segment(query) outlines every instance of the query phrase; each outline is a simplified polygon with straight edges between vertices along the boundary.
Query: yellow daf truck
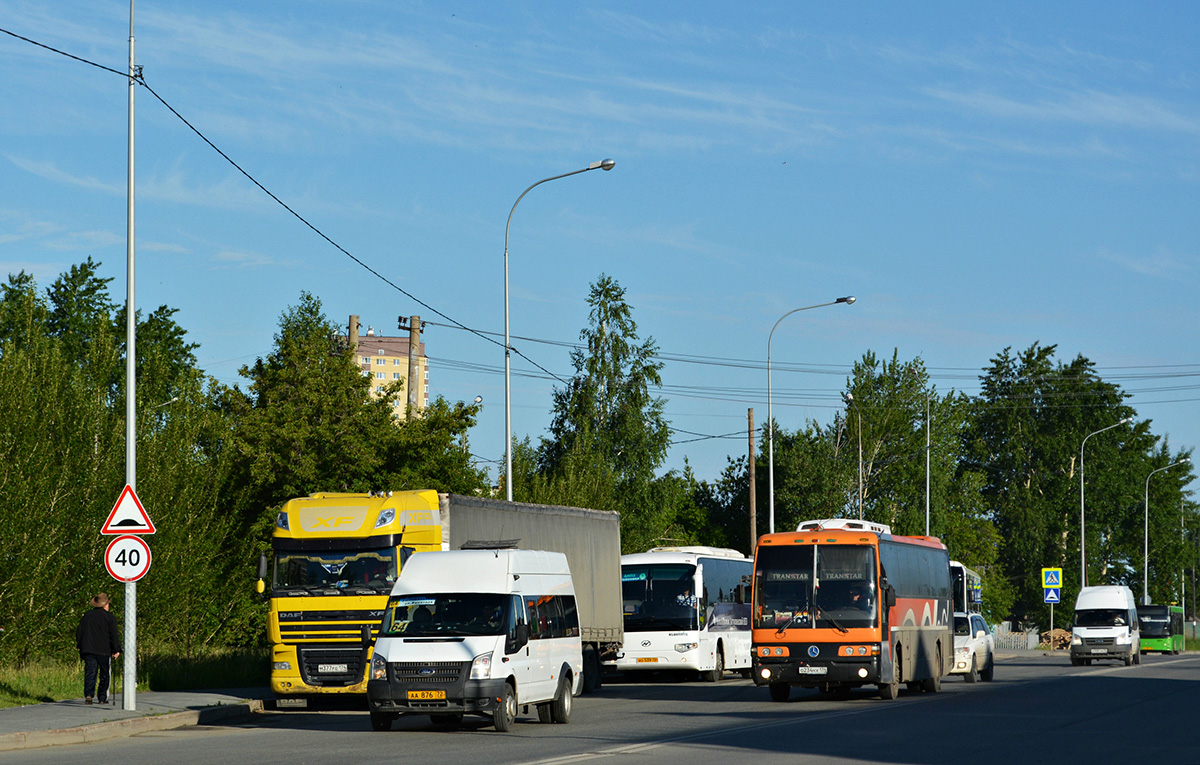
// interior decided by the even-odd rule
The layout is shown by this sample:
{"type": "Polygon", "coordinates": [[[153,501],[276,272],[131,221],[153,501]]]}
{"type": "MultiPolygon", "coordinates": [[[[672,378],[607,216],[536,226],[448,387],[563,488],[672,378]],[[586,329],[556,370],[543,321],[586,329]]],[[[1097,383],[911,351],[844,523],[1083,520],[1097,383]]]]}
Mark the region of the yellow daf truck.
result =
{"type": "Polygon", "coordinates": [[[308,697],[326,694],[366,694],[366,670],[370,663],[370,640],[378,631],[385,605],[403,564],[413,552],[442,549],[442,530],[439,520],[439,496],[432,490],[398,492],[348,493],[320,493],[287,501],[279,512],[272,538],[272,560],[264,555],[259,562],[258,593],[270,592],[268,635],[272,648],[271,686],[279,706],[306,706],[308,697]]]}

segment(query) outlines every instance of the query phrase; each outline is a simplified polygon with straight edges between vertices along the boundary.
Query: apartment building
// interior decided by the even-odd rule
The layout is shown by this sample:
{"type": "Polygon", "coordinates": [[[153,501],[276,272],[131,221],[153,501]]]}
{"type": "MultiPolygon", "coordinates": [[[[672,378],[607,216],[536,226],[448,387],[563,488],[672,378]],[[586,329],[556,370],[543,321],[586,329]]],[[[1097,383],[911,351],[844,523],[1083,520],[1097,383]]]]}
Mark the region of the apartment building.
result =
{"type": "Polygon", "coordinates": [[[429,398],[428,365],[424,344],[420,339],[421,322],[418,316],[408,320],[409,335],[388,337],[378,334],[370,324],[363,333],[359,315],[350,315],[348,327],[348,336],[344,336],[355,350],[355,356],[364,375],[372,379],[371,391],[374,396],[381,397],[385,386],[397,380],[404,380],[404,394],[392,402],[393,409],[399,418],[405,418],[410,403],[415,414],[427,408],[429,398]],[[410,384],[410,375],[415,376],[416,384],[410,384]]]}

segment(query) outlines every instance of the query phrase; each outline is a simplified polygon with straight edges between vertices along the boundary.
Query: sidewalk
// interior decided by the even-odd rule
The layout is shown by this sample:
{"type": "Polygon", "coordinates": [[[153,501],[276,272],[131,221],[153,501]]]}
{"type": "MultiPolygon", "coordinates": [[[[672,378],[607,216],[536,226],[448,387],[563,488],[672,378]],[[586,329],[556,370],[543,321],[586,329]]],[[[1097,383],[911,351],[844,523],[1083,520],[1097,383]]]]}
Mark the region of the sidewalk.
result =
{"type": "Polygon", "coordinates": [[[0,709],[0,752],[57,745],[85,743],[151,731],[172,729],[192,725],[206,725],[263,712],[264,700],[273,696],[267,687],[222,691],[139,692],[135,695],[136,710],[128,711],[122,708],[122,697],[116,696],[116,703],[85,705],[83,698],[0,709]]]}

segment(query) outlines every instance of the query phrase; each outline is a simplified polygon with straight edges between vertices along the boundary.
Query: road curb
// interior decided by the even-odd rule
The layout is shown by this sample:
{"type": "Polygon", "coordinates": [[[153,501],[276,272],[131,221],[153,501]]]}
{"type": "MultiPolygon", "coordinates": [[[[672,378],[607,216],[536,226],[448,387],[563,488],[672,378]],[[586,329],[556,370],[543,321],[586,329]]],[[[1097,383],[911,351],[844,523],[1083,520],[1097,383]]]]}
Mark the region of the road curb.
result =
{"type": "Polygon", "coordinates": [[[188,726],[212,724],[263,712],[263,704],[261,700],[254,699],[234,704],[228,704],[198,709],[112,721],[61,729],[0,734],[0,752],[63,745],[90,743],[114,738],[131,736],[146,732],[175,729],[188,726]]]}

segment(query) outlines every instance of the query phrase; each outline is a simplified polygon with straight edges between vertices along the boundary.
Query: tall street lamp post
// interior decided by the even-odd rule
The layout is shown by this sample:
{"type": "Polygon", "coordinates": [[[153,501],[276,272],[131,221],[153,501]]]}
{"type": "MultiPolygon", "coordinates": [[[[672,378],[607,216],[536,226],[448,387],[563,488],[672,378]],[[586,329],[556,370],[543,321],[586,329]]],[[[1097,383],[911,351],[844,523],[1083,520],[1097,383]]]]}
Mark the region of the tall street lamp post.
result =
{"type": "Polygon", "coordinates": [[[511,355],[509,309],[509,230],[513,213],[521,200],[527,193],[537,186],[547,182],[597,169],[608,171],[614,167],[615,161],[611,159],[603,159],[581,169],[543,179],[531,185],[523,191],[514,204],[506,221],[504,256],[504,327],[505,367],[505,429],[506,435],[505,458],[505,477],[506,499],[512,502],[512,458],[511,449],[512,439],[511,416],[511,355]]]}
{"type": "Polygon", "coordinates": [[[856,298],[852,296],[845,296],[829,302],[794,309],[784,314],[775,324],[769,334],[767,354],[768,389],[768,418],[769,454],[769,532],[774,534],[774,506],[773,451],[773,425],[772,402],[771,363],[771,344],[775,330],[784,319],[795,313],[816,308],[843,303],[849,305],[855,302],[856,298]]]}
{"type": "Polygon", "coordinates": [[[1132,421],[1133,417],[1126,417],[1114,424],[1088,434],[1081,443],[1080,452],[1080,528],[1081,568],[1081,587],[1087,586],[1085,543],[1084,481],[1084,447],[1088,439],[1095,435],[1128,423],[1132,421]]]}
{"type": "Polygon", "coordinates": [[[1155,473],[1164,471],[1179,465],[1190,463],[1190,458],[1184,458],[1172,464],[1152,471],[1148,475],[1145,482],[1144,527],[1144,554],[1143,577],[1143,605],[1149,605],[1150,601],[1148,593],[1148,577],[1149,573],[1148,566],[1148,490],[1150,479],[1155,473]]]}
{"type": "Polygon", "coordinates": [[[844,395],[844,399],[848,405],[854,408],[857,418],[858,444],[858,487],[857,491],[858,519],[863,520],[863,476],[861,412],[854,399],[852,393],[846,392],[844,395]]]}

